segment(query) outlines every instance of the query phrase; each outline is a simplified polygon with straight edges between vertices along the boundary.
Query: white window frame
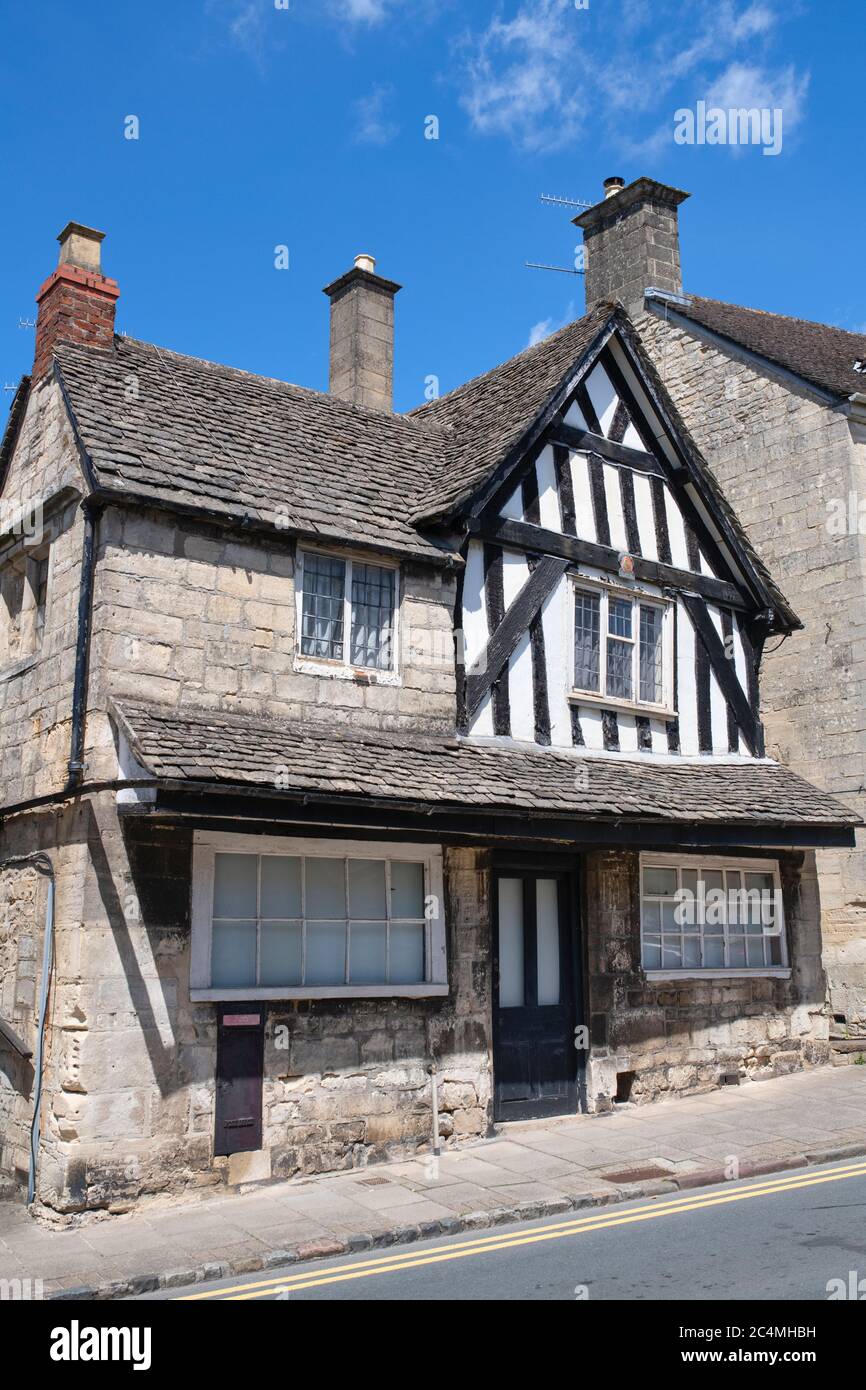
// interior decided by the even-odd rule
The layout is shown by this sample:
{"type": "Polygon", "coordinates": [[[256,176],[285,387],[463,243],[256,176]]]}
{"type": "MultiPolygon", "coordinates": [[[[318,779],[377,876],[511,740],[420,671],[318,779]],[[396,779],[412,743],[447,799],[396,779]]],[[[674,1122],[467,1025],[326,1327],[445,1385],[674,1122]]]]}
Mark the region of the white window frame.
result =
{"type": "Polygon", "coordinates": [[[298,547],[296,562],[296,636],[293,669],[297,672],[321,676],[327,675],[337,679],[362,680],[375,684],[398,686],[402,685],[399,656],[400,631],[401,579],[399,562],[371,554],[313,546],[298,547]],[[394,615],[392,637],[392,667],[387,670],[375,667],[353,665],[348,659],[351,647],[352,589],[352,575],[355,562],[394,572],[394,615]],[[304,579],[304,557],[308,554],[340,560],[346,567],[343,605],[344,617],[344,658],[341,662],[331,658],[308,655],[302,652],[304,579]]]}
{"type": "Polygon", "coordinates": [[[667,718],[676,718],[674,668],[674,641],[676,617],[675,600],[645,590],[589,578],[581,574],[571,574],[571,597],[568,606],[569,700],[582,704],[594,704],[605,707],[636,711],[667,718]],[[658,703],[607,695],[605,691],[607,678],[608,610],[610,598],[630,600],[632,604],[632,692],[639,692],[640,606],[654,607],[662,611],[662,701],[658,703]],[[578,591],[599,598],[600,649],[599,656],[599,691],[583,690],[575,685],[575,604],[578,591]]]}
{"type": "MultiPolygon", "coordinates": [[[[790,978],[792,972],[788,952],[786,924],[781,893],[781,878],[778,860],[730,856],[694,855],[678,853],[644,852],[640,854],[639,873],[639,919],[641,958],[641,968],[648,981],[668,981],[687,979],[732,979],[741,977],[790,978]],[[643,873],[645,867],[677,869],[679,883],[681,870],[727,870],[742,873],[756,872],[772,874],[780,914],[779,937],[781,948],[781,963],[758,966],[697,967],[648,969],[643,966],[644,931],[643,926],[643,873]]],[[[728,934],[725,929],[725,940],[727,952],[728,934]]]]}
{"type": "Polygon", "coordinates": [[[448,994],[442,846],[428,843],[306,839],[219,832],[194,832],[192,877],[190,995],[191,1001],[312,999],[327,998],[438,997],[448,994]],[[425,921],[425,982],[411,984],[231,987],[211,985],[211,969],[214,857],[217,852],[306,857],[373,859],[424,862],[425,900],[432,903],[436,914],[425,921]]]}

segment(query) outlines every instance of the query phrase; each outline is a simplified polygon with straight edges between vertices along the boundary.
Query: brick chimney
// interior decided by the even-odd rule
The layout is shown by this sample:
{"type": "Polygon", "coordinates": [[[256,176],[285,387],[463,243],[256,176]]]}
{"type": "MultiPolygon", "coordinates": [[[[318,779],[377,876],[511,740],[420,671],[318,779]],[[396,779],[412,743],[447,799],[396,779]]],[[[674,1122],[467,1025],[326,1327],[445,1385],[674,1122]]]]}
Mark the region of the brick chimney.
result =
{"type": "Polygon", "coordinates": [[[367,408],[388,412],[393,408],[394,300],[402,286],[376,275],[374,257],[359,254],[352,269],[323,289],[331,302],[329,391],[339,398],[367,408]]]}
{"type": "Polygon", "coordinates": [[[652,287],[676,294],[682,293],[678,224],[678,208],[690,194],[643,176],[626,186],[621,178],[610,178],[604,181],[605,195],[603,200],[574,219],[574,224],[583,230],[586,253],[585,289],[587,311],[600,300],[620,299],[633,315],[643,310],[645,289],[652,287]]]}
{"type": "Polygon", "coordinates": [[[74,222],[69,222],[57,238],[60,248],[58,267],[41,287],[37,295],[38,311],[33,381],[37,382],[50,370],[54,345],[61,341],[108,349],[113,344],[116,301],[120,292],[116,281],[104,277],[101,272],[101,243],[106,234],[74,222]]]}

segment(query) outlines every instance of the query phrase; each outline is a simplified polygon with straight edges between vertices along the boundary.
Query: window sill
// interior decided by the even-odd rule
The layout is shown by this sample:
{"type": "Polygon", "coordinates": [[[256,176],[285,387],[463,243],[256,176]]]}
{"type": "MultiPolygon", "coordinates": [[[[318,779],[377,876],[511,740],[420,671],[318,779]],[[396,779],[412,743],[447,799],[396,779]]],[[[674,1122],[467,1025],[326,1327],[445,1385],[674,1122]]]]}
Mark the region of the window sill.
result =
{"type": "Polygon", "coordinates": [[[348,681],[363,685],[375,685],[397,687],[403,684],[401,676],[396,672],[346,666],[323,659],[307,658],[295,658],[292,669],[297,673],[348,681]]]}
{"type": "Polygon", "coordinates": [[[757,967],[753,968],[743,967],[674,970],[644,970],[645,978],[650,982],[675,982],[679,980],[721,980],[751,978],[768,978],[789,979],[792,974],[791,967],[757,967]]]}
{"type": "Polygon", "coordinates": [[[194,1003],[229,1001],[264,1001],[334,999],[409,998],[446,997],[450,991],[447,983],[428,983],[396,985],[345,986],[240,988],[190,988],[190,999],[194,1003]]]}
{"type": "Polygon", "coordinates": [[[567,694],[567,698],[570,703],[594,705],[600,708],[608,708],[661,719],[675,719],[678,711],[664,706],[644,704],[615,697],[610,698],[591,692],[583,692],[571,689],[567,694]]]}

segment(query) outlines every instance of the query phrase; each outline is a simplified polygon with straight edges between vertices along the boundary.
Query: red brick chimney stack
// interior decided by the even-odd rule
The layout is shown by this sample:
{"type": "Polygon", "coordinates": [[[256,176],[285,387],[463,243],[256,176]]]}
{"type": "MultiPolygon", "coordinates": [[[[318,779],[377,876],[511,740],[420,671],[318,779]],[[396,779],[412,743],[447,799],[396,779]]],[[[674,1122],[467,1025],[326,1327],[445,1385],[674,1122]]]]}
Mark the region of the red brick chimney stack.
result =
{"type": "Polygon", "coordinates": [[[117,282],[102,275],[100,261],[100,247],[105,234],[77,223],[70,221],[57,238],[60,245],[59,264],[37,293],[38,313],[33,378],[35,384],[50,370],[54,346],[61,341],[99,348],[109,348],[113,345],[116,302],[120,292],[117,282]]]}

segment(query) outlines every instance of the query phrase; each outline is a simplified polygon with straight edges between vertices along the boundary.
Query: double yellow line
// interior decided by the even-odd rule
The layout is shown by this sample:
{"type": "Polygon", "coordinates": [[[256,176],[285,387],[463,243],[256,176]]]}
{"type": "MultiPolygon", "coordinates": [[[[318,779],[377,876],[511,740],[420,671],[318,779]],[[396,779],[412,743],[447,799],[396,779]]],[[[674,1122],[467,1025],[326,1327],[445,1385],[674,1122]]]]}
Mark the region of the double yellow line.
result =
{"type": "Polygon", "coordinates": [[[682,1197],[622,1211],[609,1208],[585,1217],[499,1234],[493,1234],[437,1247],[409,1251],[401,1254],[386,1254],[367,1260],[282,1277],[250,1282],[183,1296],[180,1301],[206,1301],[213,1300],[246,1301],[285,1292],[289,1295],[308,1289],[460,1259],[513,1249],[520,1246],[571,1237],[585,1233],[727,1204],[761,1196],[768,1196],[866,1175],[866,1160],[812,1175],[798,1175],[769,1180],[730,1191],[682,1197]]]}

